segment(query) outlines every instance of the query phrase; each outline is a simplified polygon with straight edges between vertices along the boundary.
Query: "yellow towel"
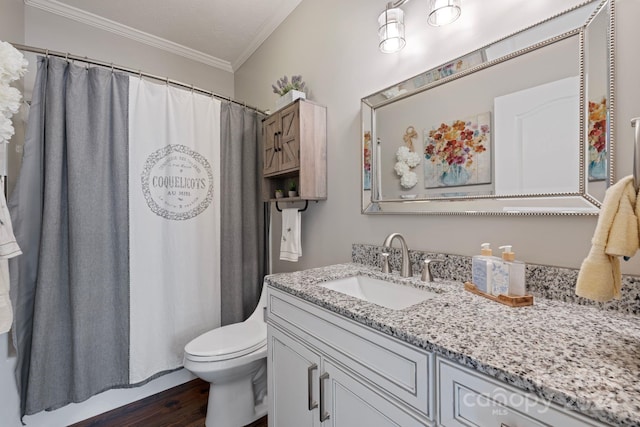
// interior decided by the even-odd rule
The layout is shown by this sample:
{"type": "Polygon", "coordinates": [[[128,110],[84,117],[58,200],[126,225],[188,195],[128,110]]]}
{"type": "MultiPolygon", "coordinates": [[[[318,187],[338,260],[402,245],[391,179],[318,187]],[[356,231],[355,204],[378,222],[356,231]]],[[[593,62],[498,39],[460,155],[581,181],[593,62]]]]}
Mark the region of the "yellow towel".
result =
{"type": "Polygon", "coordinates": [[[633,256],[639,248],[638,221],[640,209],[636,204],[637,197],[634,186],[634,181],[632,175],[623,178],[606,191],[605,196],[592,241],[591,249],[581,266],[576,285],[576,295],[596,301],[606,301],[620,298],[621,278],[619,256],[633,256]]]}

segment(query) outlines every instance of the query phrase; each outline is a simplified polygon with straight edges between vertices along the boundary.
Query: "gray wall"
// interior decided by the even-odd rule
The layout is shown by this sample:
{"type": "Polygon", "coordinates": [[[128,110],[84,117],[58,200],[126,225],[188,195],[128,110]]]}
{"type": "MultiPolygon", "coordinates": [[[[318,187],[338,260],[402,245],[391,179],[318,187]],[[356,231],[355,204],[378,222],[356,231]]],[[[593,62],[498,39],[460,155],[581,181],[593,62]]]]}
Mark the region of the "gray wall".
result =
{"type": "Polygon", "coordinates": [[[126,38],[105,30],[98,29],[76,21],[32,7],[25,6],[25,44],[102,60],[135,69],[139,69],[160,76],[165,76],[228,96],[234,97],[234,78],[233,74],[181,56],[126,38]]]}
{"type": "MultiPolygon", "coordinates": [[[[388,232],[404,233],[411,248],[465,255],[478,254],[480,242],[489,241],[495,245],[512,244],[518,258],[526,262],[577,268],[588,252],[596,221],[594,217],[480,217],[446,216],[366,216],[360,214],[360,136],[360,98],[438,65],[577,4],[582,0],[499,1],[463,1],[463,16],[453,25],[437,28],[426,25],[426,2],[412,1],[403,6],[406,13],[407,46],[398,54],[385,55],[378,51],[376,19],[386,3],[367,0],[305,0],[235,74],[235,95],[263,108],[273,108],[277,95],[270,92],[270,85],[281,75],[302,74],[310,89],[310,98],[328,107],[328,200],[311,205],[303,215],[303,256],[298,264],[278,260],[281,216],[273,209],[273,272],[291,271],[349,261],[351,242],[381,244],[388,232]]],[[[620,164],[618,177],[631,173],[630,155],[632,136],[629,119],[640,114],[640,86],[637,82],[638,59],[633,45],[639,38],[634,16],[640,16],[640,0],[618,0],[617,5],[618,31],[616,64],[618,68],[616,134],[618,138],[620,164]]],[[[623,265],[623,272],[640,274],[640,256],[623,265]]]]}
{"type": "Polygon", "coordinates": [[[24,5],[22,0],[0,0],[0,9],[2,12],[0,15],[0,40],[10,42],[15,42],[20,43],[24,41],[24,5]]]}

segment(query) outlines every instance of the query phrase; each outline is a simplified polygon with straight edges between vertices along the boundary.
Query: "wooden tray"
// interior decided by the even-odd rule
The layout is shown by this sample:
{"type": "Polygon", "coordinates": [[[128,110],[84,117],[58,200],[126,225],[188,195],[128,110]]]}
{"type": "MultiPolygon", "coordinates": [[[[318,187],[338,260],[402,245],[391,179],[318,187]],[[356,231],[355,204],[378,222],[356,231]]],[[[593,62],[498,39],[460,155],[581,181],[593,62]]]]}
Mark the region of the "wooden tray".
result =
{"type": "Polygon", "coordinates": [[[496,296],[480,291],[473,283],[469,282],[465,282],[464,285],[465,290],[484,297],[486,298],[511,307],[520,307],[533,305],[533,295],[517,296],[510,296],[501,294],[496,296]]]}

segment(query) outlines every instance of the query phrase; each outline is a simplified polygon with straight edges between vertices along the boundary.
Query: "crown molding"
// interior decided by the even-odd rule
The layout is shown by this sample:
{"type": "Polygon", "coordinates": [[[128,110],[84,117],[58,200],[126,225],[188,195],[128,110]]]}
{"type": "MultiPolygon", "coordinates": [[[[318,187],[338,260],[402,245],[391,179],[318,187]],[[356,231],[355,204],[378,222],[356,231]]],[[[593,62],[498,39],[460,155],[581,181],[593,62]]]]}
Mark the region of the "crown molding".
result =
{"type": "Polygon", "coordinates": [[[136,41],[207,65],[229,72],[233,73],[234,69],[229,61],[223,60],[196,50],[133,28],[83,10],[67,5],[55,0],[24,0],[25,5],[33,7],[71,19],[136,41]]]}
{"type": "Polygon", "coordinates": [[[277,12],[262,28],[258,34],[236,60],[232,64],[233,70],[238,70],[260,46],[276,29],[293,11],[301,2],[303,0],[291,0],[283,7],[276,8],[277,12]]]}

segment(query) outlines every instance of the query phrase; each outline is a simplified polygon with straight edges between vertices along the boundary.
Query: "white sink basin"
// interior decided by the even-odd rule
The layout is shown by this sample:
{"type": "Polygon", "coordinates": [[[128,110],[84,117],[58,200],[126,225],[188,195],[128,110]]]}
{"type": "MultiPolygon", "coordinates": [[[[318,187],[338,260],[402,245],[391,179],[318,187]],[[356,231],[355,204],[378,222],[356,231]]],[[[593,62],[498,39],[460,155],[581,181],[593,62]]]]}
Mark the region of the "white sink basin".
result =
{"type": "Polygon", "coordinates": [[[365,276],[352,276],[346,278],[329,281],[321,284],[319,286],[329,289],[369,302],[392,309],[400,310],[434,297],[438,295],[437,293],[415,288],[365,276]]]}

